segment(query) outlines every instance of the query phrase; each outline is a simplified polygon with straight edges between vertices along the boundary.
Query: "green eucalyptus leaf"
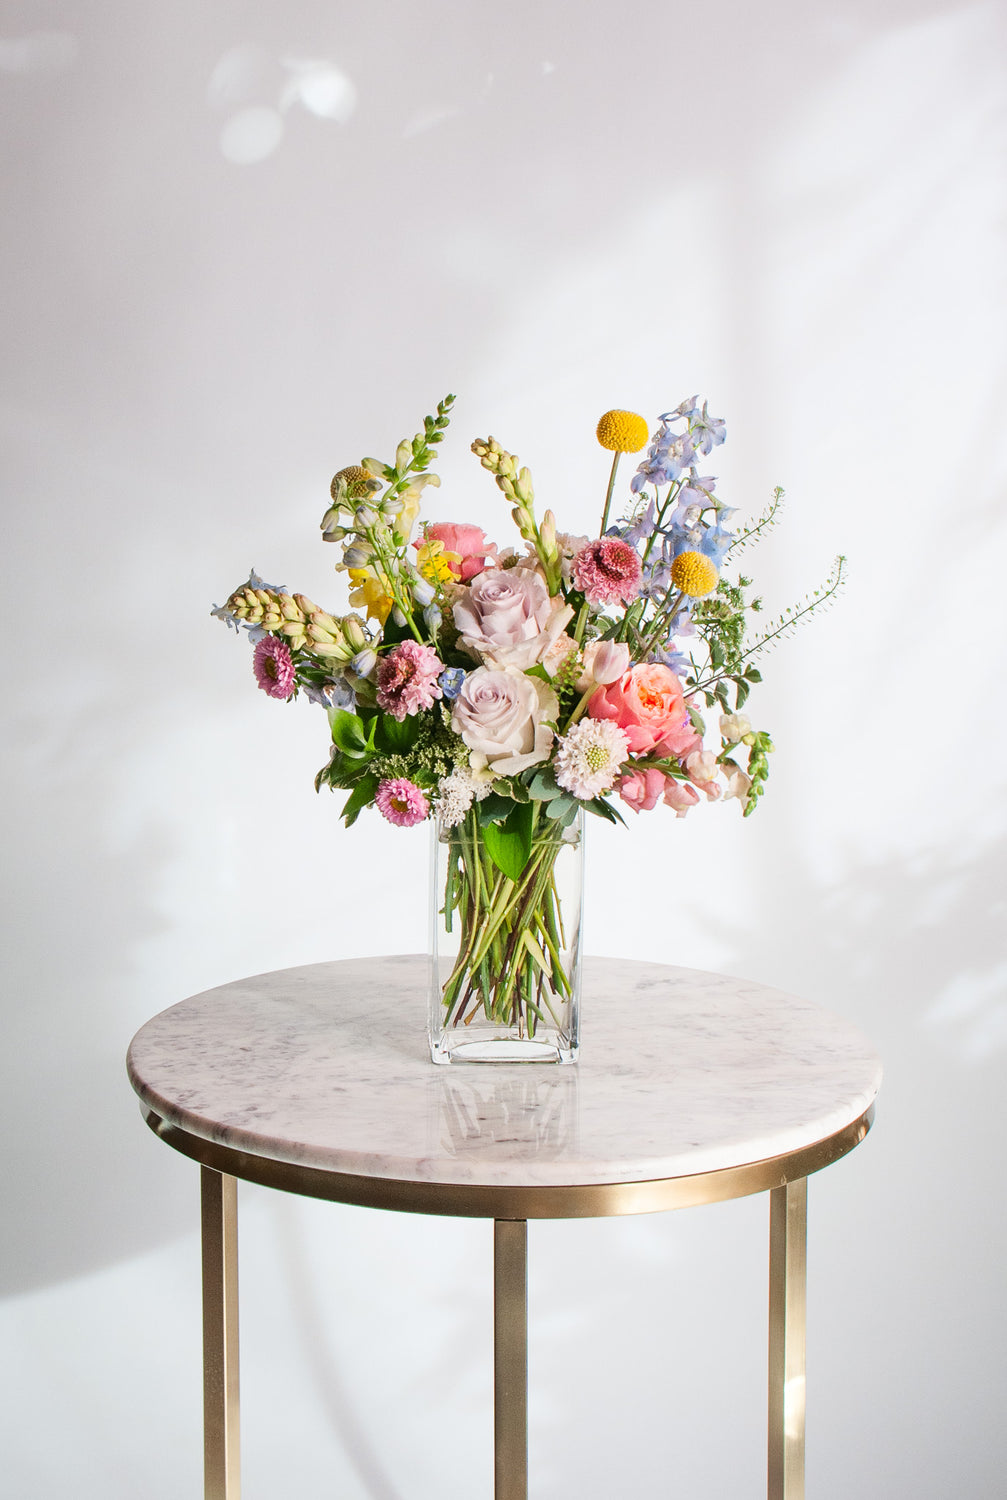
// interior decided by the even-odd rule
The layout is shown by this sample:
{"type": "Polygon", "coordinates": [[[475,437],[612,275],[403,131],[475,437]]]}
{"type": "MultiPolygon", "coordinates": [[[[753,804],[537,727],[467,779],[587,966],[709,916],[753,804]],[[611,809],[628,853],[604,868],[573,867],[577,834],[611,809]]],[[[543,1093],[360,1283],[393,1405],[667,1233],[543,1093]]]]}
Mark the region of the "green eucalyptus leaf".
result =
{"type": "Polygon", "coordinates": [[[513,811],[515,804],[511,798],[502,796],[496,793],[491,793],[476,805],[478,820],[481,827],[485,828],[490,825],[502,821],[513,811]]]}
{"type": "Polygon", "coordinates": [[[555,775],[551,768],[538,770],[532,779],[528,789],[531,797],[537,801],[549,801],[564,794],[556,781],[555,775]]]}

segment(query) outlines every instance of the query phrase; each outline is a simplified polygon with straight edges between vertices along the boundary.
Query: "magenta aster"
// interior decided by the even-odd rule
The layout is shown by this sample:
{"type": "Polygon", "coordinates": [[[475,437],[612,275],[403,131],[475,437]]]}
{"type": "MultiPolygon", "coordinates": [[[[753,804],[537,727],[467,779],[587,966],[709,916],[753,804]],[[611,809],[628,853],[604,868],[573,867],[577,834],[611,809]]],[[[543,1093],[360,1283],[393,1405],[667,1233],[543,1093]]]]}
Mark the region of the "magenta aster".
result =
{"type": "Polygon", "coordinates": [[[379,783],[375,797],[375,804],[386,819],[397,826],[410,827],[422,822],[428,815],[429,803],[425,794],[416,784],[405,778],[385,779],[379,783]]]}
{"type": "Polygon", "coordinates": [[[295,688],[295,671],[290,650],[285,642],[273,635],[265,635],[255,646],[253,661],[253,670],[259,687],[272,697],[285,700],[291,697],[295,688]]]}
{"type": "Polygon", "coordinates": [[[443,695],[436,679],[445,668],[433,649],[416,641],[405,641],[397,645],[380,660],[377,670],[377,697],[380,708],[401,722],[406,716],[431,707],[443,695]]]}
{"type": "Polygon", "coordinates": [[[638,595],[641,582],[642,566],[639,556],[627,542],[615,537],[604,537],[582,548],[573,559],[572,569],[573,581],[591,603],[601,605],[622,601],[629,602],[638,595]]]}

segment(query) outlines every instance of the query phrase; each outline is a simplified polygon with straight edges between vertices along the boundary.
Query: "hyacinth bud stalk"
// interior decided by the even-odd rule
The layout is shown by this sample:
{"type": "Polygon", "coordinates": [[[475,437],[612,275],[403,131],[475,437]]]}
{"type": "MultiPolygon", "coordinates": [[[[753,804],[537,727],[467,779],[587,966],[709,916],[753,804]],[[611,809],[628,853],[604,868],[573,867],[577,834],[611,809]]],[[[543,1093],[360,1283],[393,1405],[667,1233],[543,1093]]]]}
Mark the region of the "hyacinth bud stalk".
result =
{"type": "Polygon", "coordinates": [[[369,678],[376,667],[378,659],[376,651],[372,647],[368,647],[355,654],[350,663],[350,669],[360,678],[369,678]]]}
{"type": "Polygon", "coordinates": [[[369,639],[363,627],[363,623],[357,615],[352,614],[345,617],[342,622],[343,632],[348,643],[357,652],[361,651],[370,645],[369,639]]]}
{"type": "Polygon", "coordinates": [[[345,549],[343,556],[344,565],[348,568],[359,569],[367,567],[371,558],[371,553],[356,543],[345,549]]]}
{"type": "Polygon", "coordinates": [[[354,514],[354,523],[358,530],[365,531],[374,526],[378,520],[378,513],[368,505],[359,505],[354,514]]]}

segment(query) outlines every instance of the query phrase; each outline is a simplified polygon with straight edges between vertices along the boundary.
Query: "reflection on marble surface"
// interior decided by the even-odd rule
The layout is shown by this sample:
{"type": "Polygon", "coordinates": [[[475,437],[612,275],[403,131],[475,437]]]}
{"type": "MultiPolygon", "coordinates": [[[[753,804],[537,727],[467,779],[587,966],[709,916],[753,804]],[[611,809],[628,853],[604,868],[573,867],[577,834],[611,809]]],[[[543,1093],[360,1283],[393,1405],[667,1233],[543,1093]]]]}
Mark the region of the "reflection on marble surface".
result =
{"type": "Polygon", "coordinates": [[[470,1093],[454,1135],[442,1127],[452,1077],[429,1061],[424,1027],[426,958],[402,956],[318,964],[245,979],[189,999],[157,1016],[138,1033],[129,1052],[130,1075],[140,1097],[163,1118],[200,1137],[286,1161],[362,1175],[430,1182],[538,1185],[630,1181],[679,1176],[737,1166],[813,1144],[860,1118],[877,1093],[881,1067],[865,1039],[848,1023],[813,1004],[748,981],[663,965],[596,959],[585,963],[583,1047],[575,1068],[513,1064],[470,1065],[461,1076],[470,1093]],[[481,1109],[489,1126],[481,1142],[470,1128],[481,1109]],[[523,1127],[510,1129],[522,1111],[523,1127]]]}
{"type": "Polygon", "coordinates": [[[496,1082],[497,1065],[460,1067],[452,1075],[439,1074],[440,1088],[429,1096],[432,1108],[428,1123],[436,1144],[430,1154],[442,1153],[459,1158],[474,1153],[480,1160],[511,1161],[533,1156],[547,1156],[558,1161],[577,1152],[579,1122],[576,1067],[564,1068],[559,1082],[542,1079],[543,1068],[533,1065],[523,1068],[518,1076],[496,1082]]]}

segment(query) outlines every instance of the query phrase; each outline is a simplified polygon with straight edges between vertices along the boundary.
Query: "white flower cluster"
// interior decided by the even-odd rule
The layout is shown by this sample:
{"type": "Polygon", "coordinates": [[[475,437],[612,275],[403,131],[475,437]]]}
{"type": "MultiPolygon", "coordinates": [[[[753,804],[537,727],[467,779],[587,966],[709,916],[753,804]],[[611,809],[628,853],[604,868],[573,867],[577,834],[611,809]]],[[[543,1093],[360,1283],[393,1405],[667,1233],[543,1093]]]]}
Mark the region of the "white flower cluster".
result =
{"type": "Polygon", "coordinates": [[[491,791],[491,779],[480,778],[465,767],[457,767],[450,775],[440,780],[435,805],[437,814],[442,827],[451,828],[461,823],[474,802],[482,801],[491,791]]]}

